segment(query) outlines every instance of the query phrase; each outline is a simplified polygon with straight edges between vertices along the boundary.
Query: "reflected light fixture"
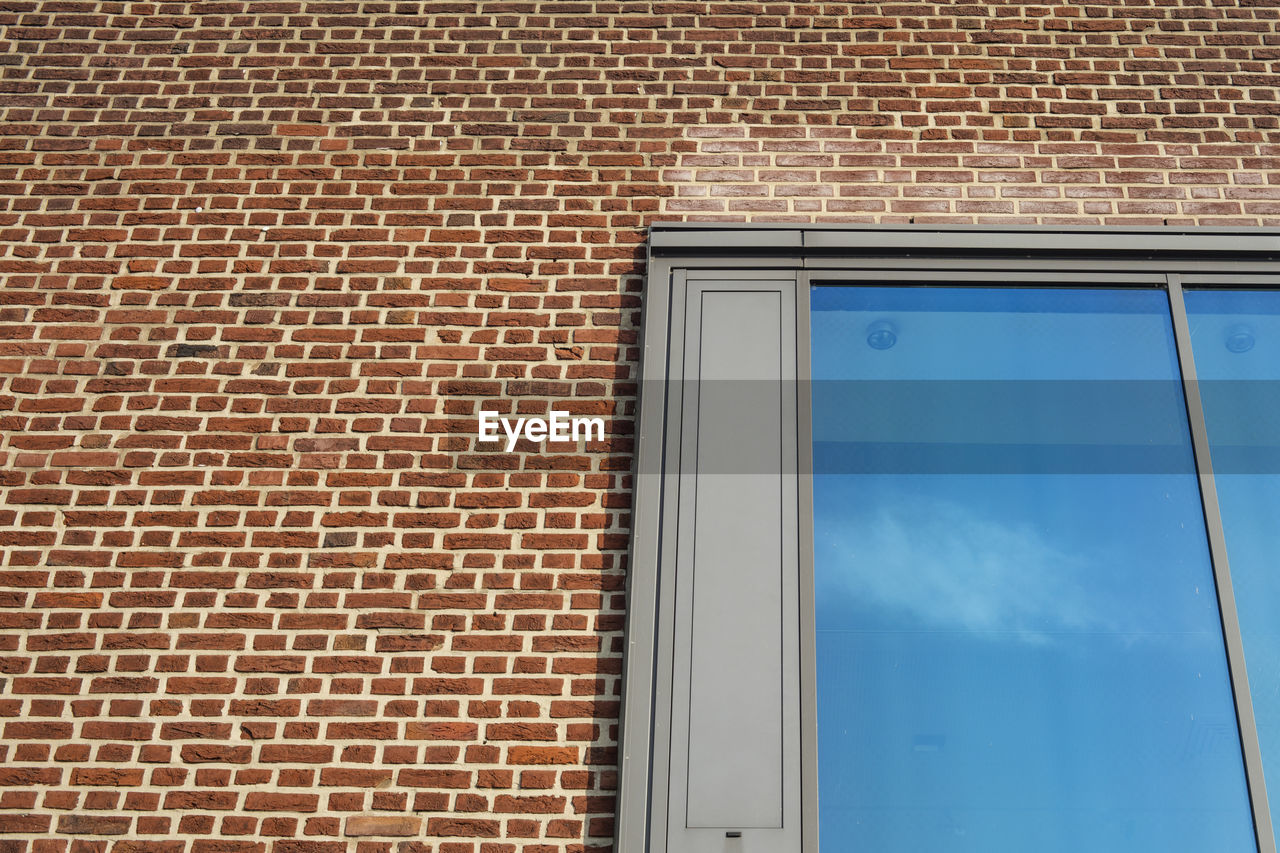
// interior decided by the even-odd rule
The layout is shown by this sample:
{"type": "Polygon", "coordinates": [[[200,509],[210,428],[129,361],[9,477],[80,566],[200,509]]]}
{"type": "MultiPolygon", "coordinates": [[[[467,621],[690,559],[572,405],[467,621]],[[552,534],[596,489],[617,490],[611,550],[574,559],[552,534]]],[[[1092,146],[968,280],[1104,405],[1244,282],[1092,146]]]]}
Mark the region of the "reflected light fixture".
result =
{"type": "Polygon", "coordinates": [[[1255,343],[1255,337],[1251,327],[1241,324],[1230,326],[1226,331],[1225,345],[1228,350],[1234,353],[1243,353],[1252,349],[1255,343]]]}
{"type": "Polygon", "coordinates": [[[893,347],[897,340],[897,334],[895,326],[887,320],[878,320],[871,323],[867,328],[867,344],[872,348],[878,350],[886,350],[893,347]]]}

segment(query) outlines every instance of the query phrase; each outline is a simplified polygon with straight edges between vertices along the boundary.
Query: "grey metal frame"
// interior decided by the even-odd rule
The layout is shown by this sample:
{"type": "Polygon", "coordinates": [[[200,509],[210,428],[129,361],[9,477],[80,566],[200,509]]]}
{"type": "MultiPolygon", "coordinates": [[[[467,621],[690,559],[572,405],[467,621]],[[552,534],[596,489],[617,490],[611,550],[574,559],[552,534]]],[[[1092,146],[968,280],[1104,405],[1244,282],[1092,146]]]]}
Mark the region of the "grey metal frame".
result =
{"type": "Polygon", "coordinates": [[[1280,289],[1280,231],[1248,229],[1089,228],[1049,229],[1027,228],[740,225],[671,223],[651,227],[642,324],[642,393],[638,415],[630,561],[627,576],[627,611],[615,848],[618,853],[656,853],[667,850],[665,832],[650,827],[666,826],[666,777],[669,759],[671,699],[673,590],[659,587],[659,567],[675,558],[675,537],[668,527],[678,512],[680,403],[655,389],[682,376],[683,304],[688,278],[796,278],[799,457],[800,658],[801,832],[803,853],[817,852],[817,771],[812,559],[812,499],[807,483],[811,465],[808,383],[809,368],[808,303],[811,284],[826,280],[847,283],[889,281],[1158,288],[1168,291],[1183,380],[1260,853],[1276,853],[1222,528],[1182,294],[1182,286],[1280,289]]]}

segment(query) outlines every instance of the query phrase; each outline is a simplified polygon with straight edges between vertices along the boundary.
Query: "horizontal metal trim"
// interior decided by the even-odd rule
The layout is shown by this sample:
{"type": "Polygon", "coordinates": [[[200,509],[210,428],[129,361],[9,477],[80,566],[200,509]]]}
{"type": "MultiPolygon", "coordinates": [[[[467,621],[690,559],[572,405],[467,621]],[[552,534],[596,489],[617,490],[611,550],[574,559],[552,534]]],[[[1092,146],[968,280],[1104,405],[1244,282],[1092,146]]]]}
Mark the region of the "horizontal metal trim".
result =
{"type": "Polygon", "coordinates": [[[1156,254],[1174,253],[1265,252],[1280,255],[1280,234],[1257,235],[1180,232],[1097,232],[1077,233],[1055,232],[1002,232],[980,231],[948,232],[935,231],[917,232],[847,232],[815,231],[804,235],[806,249],[874,249],[880,252],[891,250],[939,252],[949,250],[986,253],[1031,252],[1108,252],[1156,254]]]}
{"type": "Polygon", "coordinates": [[[1166,280],[1164,274],[1118,272],[1101,279],[1097,274],[1066,271],[1049,271],[1001,270],[998,281],[992,281],[992,272],[988,270],[920,270],[894,268],[877,270],[865,268],[844,271],[839,269],[816,271],[812,273],[811,284],[815,286],[837,286],[867,284],[883,281],[912,281],[944,284],[951,283],[982,283],[990,285],[1024,284],[1069,285],[1076,287],[1083,285],[1106,286],[1164,287],[1166,280]]]}
{"type": "Polygon", "coordinates": [[[1126,256],[1259,255],[1280,259],[1280,230],[1256,228],[1168,228],[1084,227],[1064,228],[951,226],[783,225],[752,224],[748,227],[721,223],[659,223],[650,227],[650,247],[656,252],[717,254],[726,249],[748,251],[759,254],[802,248],[806,255],[843,251],[885,256],[909,257],[916,253],[936,255],[941,253],[1006,255],[1013,254],[1112,254],[1126,256]]]}
{"type": "Polygon", "coordinates": [[[799,269],[805,265],[805,259],[792,249],[788,249],[786,254],[766,254],[754,255],[741,252],[730,255],[718,254],[714,255],[704,254],[691,255],[683,257],[663,256],[663,259],[670,263],[672,267],[693,272],[701,270],[735,270],[733,271],[760,269],[799,269]]]}
{"type": "Polygon", "coordinates": [[[766,231],[805,231],[886,232],[891,231],[914,232],[1052,233],[1076,234],[1095,233],[1190,233],[1221,234],[1277,231],[1256,226],[1196,226],[1112,225],[991,225],[967,223],[953,224],[929,224],[925,225],[863,222],[759,222],[695,221],[656,221],[650,224],[651,231],[727,231],[744,229],[766,231]]]}
{"type": "Polygon", "coordinates": [[[1230,287],[1271,289],[1280,288],[1280,277],[1273,268],[1257,274],[1214,274],[1210,273],[1198,274],[1183,274],[1181,277],[1184,288],[1230,287]]]}
{"type": "Polygon", "coordinates": [[[706,250],[715,250],[729,248],[765,248],[771,250],[803,247],[803,233],[795,230],[782,231],[762,230],[754,226],[749,229],[740,228],[718,229],[714,231],[691,230],[668,231],[651,229],[650,245],[655,248],[698,248],[706,250]],[[708,234],[714,234],[714,239],[708,239],[708,234]]]}
{"type": "Polygon", "coordinates": [[[791,257],[782,260],[770,255],[752,256],[739,254],[734,256],[718,256],[708,261],[705,257],[671,258],[670,262],[677,268],[693,270],[702,268],[728,270],[788,267],[806,269],[823,278],[848,272],[874,270],[939,270],[995,274],[1003,274],[1010,271],[1079,273],[1090,272],[1112,275],[1131,274],[1149,275],[1180,271],[1204,281],[1223,281],[1236,276],[1276,276],[1280,266],[1280,260],[1218,260],[1184,257],[1161,260],[1122,258],[1092,259],[1085,255],[1069,258],[1004,257],[980,258],[955,256],[925,257],[920,256],[888,257],[853,256],[849,254],[809,258],[791,257]]]}

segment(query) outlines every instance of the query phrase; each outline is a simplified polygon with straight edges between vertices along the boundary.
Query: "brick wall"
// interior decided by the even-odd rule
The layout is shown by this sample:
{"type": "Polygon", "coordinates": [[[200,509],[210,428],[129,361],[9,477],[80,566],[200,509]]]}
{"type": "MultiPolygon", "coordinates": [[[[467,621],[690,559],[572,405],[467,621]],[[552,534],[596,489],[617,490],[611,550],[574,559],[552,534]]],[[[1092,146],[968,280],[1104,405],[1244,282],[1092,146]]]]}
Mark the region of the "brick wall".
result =
{"type": "Polygon", "coordinates": [[[0,851],[483,853],[606,849],[610,842],[644,226],[667,219],[1280,225],[1280,7],[1272,0],[1119,0],[1083,3],[431,2],[101,2],[0,0],[0,483],[0,727],[0,851]],[[534,414],[556,407],[609,417],[608,439],[551,454],[474,446],[476,404],[534,414]]]}

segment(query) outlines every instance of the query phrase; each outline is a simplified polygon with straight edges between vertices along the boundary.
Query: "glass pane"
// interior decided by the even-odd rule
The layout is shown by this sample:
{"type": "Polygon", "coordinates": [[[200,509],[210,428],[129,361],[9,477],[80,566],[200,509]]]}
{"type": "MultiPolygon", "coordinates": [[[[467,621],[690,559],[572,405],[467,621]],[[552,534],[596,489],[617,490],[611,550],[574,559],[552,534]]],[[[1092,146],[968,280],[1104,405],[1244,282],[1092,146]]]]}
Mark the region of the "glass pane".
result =
{"type": "Polygon", "coordinates": [[[823,851],[1023,853],[1219,853],[1256,850],[1215,593],[1166,297],[1162,291],[859,286],[813,289],[812,341],[820,841],[823,851]]]}
{"type": "Polygon", "coordinates": [[[1273,825],[1280,825],[1280,307],[1280,293],[1269,291],[1190,291],[1185,294],[1194,355],[1204,409],[1255,718],[1268,790],[1273,825]]]}

